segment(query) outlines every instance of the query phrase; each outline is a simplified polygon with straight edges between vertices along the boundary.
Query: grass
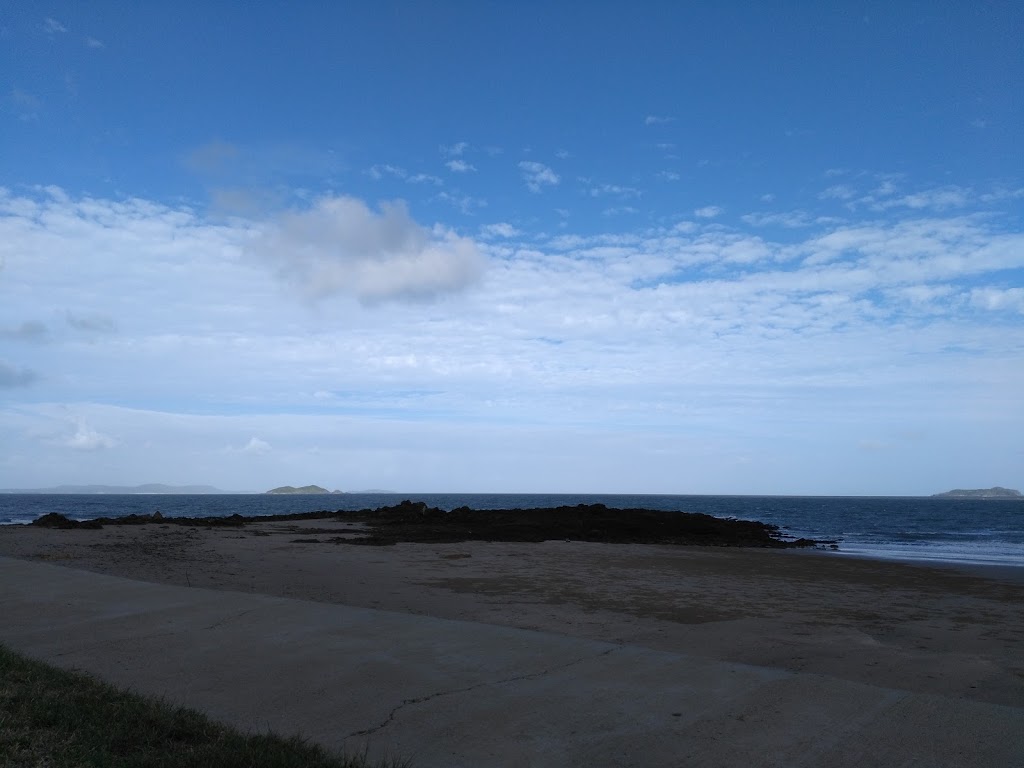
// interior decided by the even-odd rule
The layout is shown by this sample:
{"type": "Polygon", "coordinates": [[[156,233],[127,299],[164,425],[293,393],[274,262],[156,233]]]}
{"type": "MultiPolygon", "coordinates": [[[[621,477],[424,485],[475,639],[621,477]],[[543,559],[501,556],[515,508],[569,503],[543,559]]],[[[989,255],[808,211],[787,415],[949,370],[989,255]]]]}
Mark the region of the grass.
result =
{"type": "Polygon", "coordinates": [[[334,754],[297,736],[286,738],[271,733],[247,735],[211,720],[196,711],[172,705],[162,700],[140,696],[107,684],[85,674],[63,670],[23,657],[0,644],[0,764],[6,768],[192,768],[215,766],[229,768],[370,768],[364,758],[334,754]]]}

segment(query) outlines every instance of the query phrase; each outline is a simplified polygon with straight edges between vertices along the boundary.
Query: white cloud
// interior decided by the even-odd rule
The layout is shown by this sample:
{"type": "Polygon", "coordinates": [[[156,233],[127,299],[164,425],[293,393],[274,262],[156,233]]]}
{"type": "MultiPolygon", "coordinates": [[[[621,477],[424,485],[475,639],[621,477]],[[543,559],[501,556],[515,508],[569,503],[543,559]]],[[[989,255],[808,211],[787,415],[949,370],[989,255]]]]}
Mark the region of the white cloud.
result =
{"type": "Polygon", "coordinates": [[[254,436],[253,436],[245,446],[240,450],[244,453],[255,455],[265,455],[271,452],[272,449],[270,444],[254,436]]]}
{"type": "Polygon", "coordinates": [[[50,35],[67,32],[67,28],[57,20],[51,17],[47,17],[43,24],[44,31],[50,35]]]}
{"type": "Polygon", "coordinates": [[[87,47],[95,49],[101,49],[105,47],[104,43],[96,38],[90,36],[85,38],[85,42],[87,47]]]}
{"type": "Polygon", "coordinates": [[[635,188],[608,183],[595,185],[590,187],[589,193],[591,197],[612,196],[627,199],[636,198],[641,196],[641,191],[635,188]]]}
{"type": "MultiPolygon", "coordinates": [[[[404,168],[388,164],[379,164],[373,166],[366,171],[366,175],[375,180],[380,180],[387,177],[403,180],[411,184],[427,184],[437,186],[444,186],[444,181],[440,177],[426,173],[410,173],[404,168]]],[[[464,170],[476,170],[470,166],[464,170]]],[[[460,161],[453,161],[460,164],[460,161]]]]}
{"type": "Polygon", "coordinates": [[[883,179],[877,188],[873,190],[872,195],[878,197],[884,197],[894,195],[897,191],[897,187],[893,179],[883,179]]]}
{"type": "Polygon", "coordinates": [[[518,164],[528,189],[532,192],[539,193],[545,185],[552,186],[558,185],[560,181],[560,177],[549,167],[541,163],[533,161],[523,161],[518,164]]]}
{"type": "Polygon", "coordinates": [[[1009,310],[1024,314],[1024,288],[1015,288],[1005,289],[987,287],[973,289],[970,294],[970,298],[973,305],[991,311],[1009,310]]]}
{"type": "Polygon", "coordinates": [[[487,201],[467,195],[454,194],[446,192],[440,192],[437,196],[438,199],[448,203],[465,215],[474,215],[478,209],[487,208],[487,201]]]}
{"type": "Polygon", "coordinates": [[[848,200],[852,198],[856,195],[856,191],[848,185],[832,185],[819,194],[819,199],[829,199],[848,200]]]}
{"type": "Polygon", "coordinates": [[[752,213],[741,216],[742,221],[752,226],[781,226],[787,228],[801,228],[810,226],[815,223],[816,219],[804,211],[797,210],[788,212],[774,213],[752,213]]]}
{"type": "Polygon", "coordinates": [[[646,126],[668,124],[674,122],[675,118],[670,116],[665,116],[649,115],[645,117],[644,122],[646,126]]]}
{"type": "Polygon", "coordinates": [[[425,229],[412,220],[403,201],[384,203],[376,213],[360,200],[349,197],[324,197],[308,210],[296,211],[283,215],[276,224],[266,227],[250,247],[253,252],[278,267],[280,274],[309,298],[320,299],[333,295],[350,295],[366,303],[409,298],[428,298],[465,288],[479,277],[484,263],[474,242],[443,228],[425,229]]]}
{"type": "Polygon", "coordinates": [[[724,213],[724,209],[718,206],[708,205],[694,210],[694,215],[700,218],[708,218],[708,219],[717,217],[724,213]]]}
{"type": "Polygon", "coordinates": [[[407,171],[403,168],[387,164],[377,164],[368,169],[366,173],[375,180],[379,180],[385,176],[389,176],[401,179],[406,179],[408,175],[407,171]]]}
{"type": "Polygon", "coordinates": [[[513,238],[523,233],[512,225],[506,222],[500,222],[486,225],[481,228],[481,236],[488,238],[513,238]]]}
{"type": "Polygon", "coordinates": [[[97,431],[88,425],[84,419],[77,419],[75,432],[70,436],[60,441],[66,447],[82,451],[95,451],[114,447],[118,443],[113,438],[97,431]]]}
{"type": "Polygon", "coordinates": [[[442,145],[440,148],[441,154],[450,157],[461,157],[469,148],[469,144],[466,142],[457,142],[456,144],[448,146],[442,145]]]}
{"type": "Polygon", "coordinates": [[[415,184],[431,184],[435,186],[442,186],[444,182],[439,177],[424,173],[418,173],[408,177],[407,182],[415,184]]]}
{"type": "Polygon", "coordinates": [[[971,201],[973,194],[971,190],[953,186],[927,190],[897,198],[876,202],[872,205],[875,210],[883,210],[900,207],[904,207],[917,210],[928,209],[941,211],[966,205],[971,201]]]}
{"type": "Polygon", "coordinates": [[[672,171],[662,171],[656,174],[657,177],[666,181],[676,181],[680,180],[681,176],[679,173],[672,171]]]}
{"type": "Polygon", "coordinates": [[[999,187],[989,192],[978,194],[977,200],[983,203],[988,203],[1005,200],[1015,200],[1024,198],[1024,187],[1011,188],[999,187]]]}
{"type": "Polygon", "coordinates": [[[454,159],[446,162],[446,167],[453,172],[458,173],[463,173],[476,171],[476,168],[472,165],[461,159],[454,159]]]}
{"type": "Polygon", "coordinates": [[[916,307],[932,307],[939,309],[938,302],[946,299],[954,293],[953,287],[949,285],[918,284],[886,289],[886,293],[894,302],[907,303],[916,307]]]}

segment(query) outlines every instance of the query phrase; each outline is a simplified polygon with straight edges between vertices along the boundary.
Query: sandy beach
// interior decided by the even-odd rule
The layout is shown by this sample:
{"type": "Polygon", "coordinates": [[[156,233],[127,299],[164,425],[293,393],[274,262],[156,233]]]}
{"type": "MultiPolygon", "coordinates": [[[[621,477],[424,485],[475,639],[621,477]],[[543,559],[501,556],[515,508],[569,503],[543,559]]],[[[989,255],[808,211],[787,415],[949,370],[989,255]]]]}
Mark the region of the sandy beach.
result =
{"type": "Polygon", "coordinates": [[[17,526],[0,527],[0,555],[156,583],[261,594],[517,628],[835,678],[853,682],[1019,708],[1024,706],[1024,587],[1017,569],[987,572],[841,557],[832,553],[570,542],[516,543],[401,544],[381,547],[338,544],[328,540],[356,532],[359,524],[314,520],[260,523],[232,529],[210,529],[169,525],[109,526],[101,530],[56,530],[17,526]]]}

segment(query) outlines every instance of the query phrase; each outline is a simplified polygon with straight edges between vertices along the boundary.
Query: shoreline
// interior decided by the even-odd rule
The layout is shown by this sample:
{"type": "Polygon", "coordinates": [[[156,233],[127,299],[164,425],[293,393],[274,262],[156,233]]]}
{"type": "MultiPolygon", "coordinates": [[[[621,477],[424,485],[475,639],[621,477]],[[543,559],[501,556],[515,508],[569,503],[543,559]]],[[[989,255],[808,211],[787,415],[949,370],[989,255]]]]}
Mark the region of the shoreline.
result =
{"type": "Polygon", "coordinates": [[[814,556],[870,562],[887,563],[930,569],[959,572],[987,579],[999,580],[1024,585],[1024,562],[1016,564],[986,561],[973,561],[961,559],[943,559],[935,557],[888,556],[871,553],[854,552],[839,550],[808,549],[787,551],[788,555],[814,556]]]}
{"type": "MultiPolygon", "coordinates": [[[[577,504],[605,504],[613,508],[646,508],[656,510],[706,513],[720,519],[732,518],[778,526],[778,539],[836,540],[840,554],[886,560],[958,565],[1013,567],[1020,563],[1020,552],[1024,544],[1024,507],[1017,503],[919,497],[798,497],[728,496],[601,495],[431,494],[420,497],[414,494],[410,498],[447,510],[469,506],[483,511],[501,507],[570,507],[577,504]]],[[[410,495],[366,494],[280,496],[261,494],[245,496],[183,496],[157,504],[142,497],[116,496],[104,502],[101,497],[20,496],[15,503],[0,506],[0,519],[29,524],[44,513],[55,512],[82,520],[105,516],[117,517],[127,514],[151,515],[158,507],[169,518],[197,515],[224,517],[237,513],[259,519],[267,515],[316,512],[327,514],[372,509],[389,504],[396,505],[410,495]]],[[[574,534],[570,535],[536,535],[531,538],[588,538],[574,534]]]]}
{"type": "MultiPolygon", "coordinates": [[[[786,551],[830,557],[873,561],[957,570],[995,578],[1001,578],[1024,583],[1024,555],[1018,563],[989,559],[976,559],[945,557],[941,555],[883,554],[873,551],[857,551],[843,550],[841,543],[838,549],[832,550],[821,547],[793,548],[786,551]]],[[[0,532],[6,528],[20,528],[33,526],[33,521],[9,521],[0,523],[0,532]]],[[[87,522],[95,518],[70,518],[79,522],[87,522]]],[[[250,519],[255,524],[263,518],[255,517],[250,519]]],[[[167,521],[174,525],[174,517],[167,521]]]]}

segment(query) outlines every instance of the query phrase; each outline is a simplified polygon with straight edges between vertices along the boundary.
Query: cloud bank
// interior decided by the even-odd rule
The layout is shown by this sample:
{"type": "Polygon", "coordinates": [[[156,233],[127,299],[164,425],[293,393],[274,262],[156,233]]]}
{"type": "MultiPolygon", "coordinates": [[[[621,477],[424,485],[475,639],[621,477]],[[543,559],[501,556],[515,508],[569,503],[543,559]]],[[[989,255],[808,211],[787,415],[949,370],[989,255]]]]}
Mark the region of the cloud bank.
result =
{"type": "Polygon", "coordinates": [[[1022,377],[1024,236],[1014,222],[983,211],[949,216],[908,211],[842,221],[792,210],[773,222],[736,208],[715,218],[692,217],[692,204],[657,224],[608,219],[605,231],[595,234],[538,232],[516,215],[477,227],[479,242],[416,223],[400,203],[372,209],[356,198],[328,197],[270,221],[207,219],[190,208],[137,199],[75,198],[53,187],[22,195],[0,193],[0,321],[7,360],[0,364],[0,431],[15,449],[0,453],[0,487],[54,484],[47,474],[75,455],[63,483],[151,478],[150,466],[176,473],[160,480],[252,490],[293,483],[296,472],[342,488],[387,487],[412,490],[730,492],[933,492],[936,476],[958,475],[967,484],[991,485],[1019,469],[1022,377]],[[402,301],[459,290],[487,258],[487,277],[454,301],[402,301]],[[282,295],[278,274],[317,303],[312,308],[282,295]],[[387,312],[360,306],[388,300],[387,312]]]}

